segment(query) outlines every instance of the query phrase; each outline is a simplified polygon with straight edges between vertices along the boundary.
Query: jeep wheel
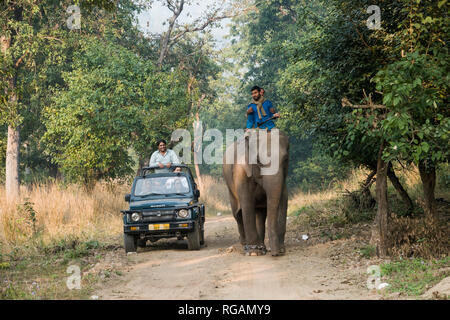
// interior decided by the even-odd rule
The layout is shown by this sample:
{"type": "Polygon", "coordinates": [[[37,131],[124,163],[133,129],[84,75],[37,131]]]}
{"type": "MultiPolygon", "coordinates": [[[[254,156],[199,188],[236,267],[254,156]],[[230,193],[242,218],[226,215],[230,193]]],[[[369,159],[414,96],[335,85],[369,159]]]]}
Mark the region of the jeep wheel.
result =
{"type": "Polygon", "coordinates": [[[202,225],[200,233],[200,245],[204,245],[205,244],[204,229],[204,223],[202,223],[202,225]]]}
{"type": "Polygon", "coordinates": [[[192,232],[188,233],[187,237],[188,249],[191,250],[199,250],[200,248],[200,229],[197,221],[194,224],[194,229],[192,232]]]}
{"type": "Polygon", "coordinates": [[[125,252],[127,253],[132,252],[136,252],[137,246],[137,239],[135,236],[127,234],[124,234],[124,242],[125,252]]]}
{"type": "Polygon", "coordinates": [[[144,248],[146,247],[146,244],[147,240],[145,239],[138,239],[137,242],[137,247],[144,248]]]}

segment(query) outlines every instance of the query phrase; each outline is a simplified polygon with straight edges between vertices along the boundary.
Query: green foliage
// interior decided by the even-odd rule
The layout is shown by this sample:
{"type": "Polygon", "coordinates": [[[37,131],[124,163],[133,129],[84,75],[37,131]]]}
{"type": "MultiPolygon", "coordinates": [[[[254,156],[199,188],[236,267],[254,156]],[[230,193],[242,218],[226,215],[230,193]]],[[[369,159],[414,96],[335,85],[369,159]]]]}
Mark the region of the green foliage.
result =
{"type": "Polygon", "coordinates": [[[382,11],[382,29],[372,31],[365,25],[369,15],[365,10],[374,3],[365,0],[349,1],[286,1],[255,1],[258,10],[236,21],[235,29],[245,43],[237,45],[237,51],[248,70],[246,79],[267,86],[267,92],[279,105],[284,118],[277,124],[297,139],[292,145],[291,164],[296,165],[293,175],[303,176],[310,170],[311,176],[325,180],[334,178],[327,175],[326,162],[339,161],[342,165],[365,166],[371,169],[376,168],[377,154],[382,140],[388,141],[388,147],[384,154],[385,159],[392,161],[417,162],[426,160],[429,166],[448,161],[448,85],[449,81],[448,54],[445,44],[448,37],[448,3],[426,0],[382,1],[379,5],[382,11]],[[385,104],[388,110],[342,108],[341,101],[344,97],[356,104],[385,104]],[[313,158],[331,156],[333,160],[325,161],[321,169],[311,163],[313,158]],[[301,138],[314,140],[307,151],[301,138]]]}
{"type": "Polygon", "coordinates": [[[375,256],[376,254],[376,246],[370,245],[365,245],[359,249],[359,254],[360,252],[361,256],[367,259],[371,259],[370,258],[375,256]]]}
{"type": "Polygon", "coordinates": [[[104,44],[95,40],[83,41],[81,50],[74,55],[74,70],[63,75],[68,88],[55,92],[53,103],[44,110],[46,129],[43,139],[51,156],[61,168],[68,179],[89,185],[100,179],[113,179],[122,178],[132,173],[133,162],[127,151],[132,147],[141,154],[149,151],[148,148],[157,137],[182,123],[178,123],[180,116],[172,111],[175,106],[181,114],[187,108],[187,100],[181,74],[166,74],[155,72],[153,65],[141,59],[132,52],[115,44],[104,44]]]}
{"type": "Polygon", "coordinates": [[[266,90],[266,97],[272,101],[283,117],[277,121],[277,127],[286,132],[290,138],[290,160],[289,183],[290,187],[299,186],[303,189],[317,189],[328,185],[337,177],[343,177],[349,165],[345,163],[339,164],[336,170],[330,170],[332,165],[337,163],[333,154],[327,151],[333,138],[339,143],[343,136],[336,134],[335,126],[343,122],[342,110],[337,92],[341,89],[335,84],[338,76],[342,79],[347,72],[336,72],[330,73],[324,69],[332,66],[332,61],[340,60],[338,65],[351,65],[354,61],[346,61],[349,57],[336,48],[335,44],[345,47],[342,43],[342,35],[334,36],[334,43],[324,43],[330,41],[321,37],[321,31],[324,27],[322,23],[329,23],[331,35],[334,21],[334,16],[325,16],[331,8],[323,1],[301,1],[276,0],[272,1],[255,1],[258,11],[252,11],[234,21],[233,34],[240,39],[234,46],[234,56],[246,69],[239,93],[234,99],[234,103],[240,107],[237,111],[243,127],[245,121],[245,108],[250,101],[249,88],[257,83],[266,90]],[[326,138],[321,134],[325,131],[329,132],[326,138]],[[319,68],[323,60],[323,71],[319,68]],[[318,17],[323,20],[318,23],[318,17]]]}
{"type": "MultiPolygon", "coordinates": [[[[88,185],[99,179],[123,178],[133,173],[132,153],[140,162],[149,156],[158,138],[168,138],[173,129],[190,126],[197,113],[207,128],[221,129],[245,127],[245,106],[250,102],[249,88],[255,84],[261,85],[282,116],[276,125],[291,137],[289,185],[309,189],[321,188],[344,176],[351,166],[375,167],[378,149],[382,140],[389,142],[383,157],[390,161],[424,163],[434,166],[448,161],[448,134],[450,127],[448,104],[448,2],[428,0],[383,0],[378,4],[382,10],[382,29],[373,31],[366,27],[370,0],[297,0],[254,1],[256,8],[232,20],[232,48],[225,48],[218,57],[209,34],[188,34],[171,47],[162,68],[157,70],[152,63],[158,60],[159,37],[145,38],[136,25],[136,16],[144,6],[142,2],[100,0],[55,2],[55,1],[20,1],[20,8],[14,3],[0,5],[1,34],[15,37],[10,50],[0,57],[0,151],[4,155],[6,144],[6,126],[21,127],[21,171],[32,170],[22,181],[30,182],[62,171],[68,181],[80,181],[88,185]],[[82,30],[70,30],[60,23],[67,18],[67,5],[78,3],[82,6],[82,30]],[[343,108],[340,100],[345,97],[355,104],[386,104],[385,110],[343,108]],[[15,80],[15,88],[9,88],[11,79],[15,80]],[[13,91],[19,100],[11,99],[13,91]]],[[[217,175],[220,168],[212,166],[203,170],[217,175]]],[[[4,156],[0,156],[0,168],[4,168],[4,156]]]]}
{"type": "MultiPolygon", "coordinates": [[[[111,1],[107,0],[71,1],[28,1],[0,5],[1,35],[13,35],[12,45],[6,55],[0,55],[0,127],[5,130],[7,125],[19,127],[21,136],[20,161],[20,172],[26,171],[31,174],[21,175],[22,182],[35,182],[50,175],[55,178],[62,172],[67,181],[83,182],[87,186],[100,179],[113,179],[126,177],[132,173],[133,162],[130,153],[139,161],[147,158],[154,149],[154,143],[161,138],[168,139],[173,129],[189,126],[194,105],[205,95],[205,103],[213,100],[215,96],[209,84],[219,70],[212,56],[211,36],[204,33],[200,36],[187,35],[172,47],[161,72],[152,66],[158,57],[159,37],[145,37],[138,27],[137,16],[148,4],[129,0],[111,1]],[[68,5],[80,4],[82,16],[80,30],[69,30],[65,23],[68,17],[66,10],[68,5]],[[15,88],[9,88],[11,79],[15,81],[15,88]],[[17,93],[17,101],[13,101],[13,92],[17,93]]],[[[6,137],[0,135],[0,151],[6,148],[6,137]]],[[[4,152],[0,158],[1,180],[4,173],[4,152]]]]}
{"type": "Polygon", "coordinates": [[[390,110],[382,124],[389,146],[384,154],[386,159],[390,160],[399,158],[419,164],[420,161],[427,160],[435,164],[449,160],[450,155],[448,145],[450,126],[450,113],[448,109],[448,96],[450,79],[448,55],[431,56],[415,52],[408,53],[405,59],[391,64],[385,69],[379,72],[374,80],[378,83],[376,88],[384,93],[383,101],[390,110]]]}
{"type": "Polygon", "coordinates": [[[333,184],[347,176],[348,172],[348,167],[343,165],[339,162],[328,156],[322,155],[313,155],[305,160],[296,162],[292,164],[292,174],[289,175],[288,180],[288,185],[299,187],[302,191],[313,190],[322,190],[333,186],[333,184]]]}
{"type": "Polygon", "coordinates": [[[450,165],[448,162],[442,164],[438,167],[437,174],[437,187],[444,190],[450,190],[450,165]]]}
{"type": "Polygon", "coordinates": [[[145,78],[145,72],[150,68],[139,62],[136,56],[124,49],[113,45],[104,45],[95,41],[87,41],[83,48],[74,58],[74,71],[64,74],[64,79],[67,84],[67,90],[61,90],[55,94],[54,103],[44,110],[47,131],[43,138],[52,156],[70,180],[81,181],[87,184],[102,178],[116,179],[130,172],[131,161],[126,150],[130,144],[130,135],[136,121],[137,112],[142,93],[139,87],[145,78]]]}
{"type": "Polygon", "coordinates": [[[437,283],[448,275],[448,269],[450,262],[450,258],[446,258],[433,260],[413,259],[407,259],[381,264],[381,276],[385,278],[390,285],[388,290],[392,292],[400,292],[409,295],[417,296],[423,294],[428,288],[437,283]],[[447,272],[441,272],[441,269],[445,270],[447,267],[447,272]]]}
{"type": "Polygon", "coordinates": [[[23,216],[24,216],[24,220],[25,222],[29,227],[32,231],[32,235],[35,236],[37,232],[37,228],[36,223],[37,222],[36,217],[36,212],[34,208],[34,203],[33,203],[27,199],[26,198],[24,203],[20,205],[18,205],[18,210],[22,217],[23,216]]]}
{"type": "MultiPolygon", "coordinates": [[[[32,182],[44,179],[50,175],[56,177],[59,168],[52,161],[51,155],[45,152],[41,139],[46,129],[43,123],[42,109],[52,103],[53,93],[52,88],[61,88],[66,86],[62,74],[72,71],[74,55],[82,49],[82,40],[93,35],[100,41],[112,42],[130,49],[136,54],[148,58],[156,51],[151,43],[146,41],[135,25],[135,13],[140,11],[141,6],[129,0],[122,0],[115,2],[107,0],[71,1],[67,0],[61,1],[46,0],[11,2],[0,4],[0,35],[13,35],[11,46],[6,55],[0,54],[0,125],[19,126],[21,142],[20,155],[20,172],[30,171],[30,175],[20,175],[23,182],[32,182]],[[68,17],[66,10],[68,5],[80,4],[82,13],[82,30],[69,30],[65,23],[68,17]],[[15,87],[7,89],[11,79],[15,79],[15,87]],[[12,93],[16,94],[18,100],[15,104],[11,99],[12,93]]],[[[0,159],[0,180],[4,175],[4,151],[0,159]]],[[[0,150],[6,149],[6,140],[1,133],[0,138],[0,150]]],[[[2,126],[2,132],[7,126],[2,126]]]]}

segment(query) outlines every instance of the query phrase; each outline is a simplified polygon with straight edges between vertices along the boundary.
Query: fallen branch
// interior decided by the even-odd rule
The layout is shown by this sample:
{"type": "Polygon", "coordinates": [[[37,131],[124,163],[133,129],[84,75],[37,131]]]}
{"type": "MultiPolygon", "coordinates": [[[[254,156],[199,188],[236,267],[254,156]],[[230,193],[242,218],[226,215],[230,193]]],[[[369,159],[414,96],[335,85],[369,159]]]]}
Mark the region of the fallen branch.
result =
{"type": "Polygon", "coordinates": [[[342,107],[349,107],[359,109],[387,109],[385,105],[380,105],[370,104],[372,103],[365,105],[355,105],[351,103],[348,99],[344,97],[341,102],[342,103],[342,107]]]}

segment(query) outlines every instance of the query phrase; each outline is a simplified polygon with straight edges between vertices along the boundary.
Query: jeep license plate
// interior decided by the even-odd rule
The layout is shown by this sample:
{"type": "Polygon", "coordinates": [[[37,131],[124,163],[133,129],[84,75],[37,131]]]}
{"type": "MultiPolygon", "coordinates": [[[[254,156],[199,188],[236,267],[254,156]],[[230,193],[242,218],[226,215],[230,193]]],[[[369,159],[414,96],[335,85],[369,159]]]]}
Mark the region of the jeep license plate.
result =
{"type": "Polygon", "coordinates": [[[166,230],[170,229],[170,224],[153,224],[149,225],[149,230],[166,230]]]}

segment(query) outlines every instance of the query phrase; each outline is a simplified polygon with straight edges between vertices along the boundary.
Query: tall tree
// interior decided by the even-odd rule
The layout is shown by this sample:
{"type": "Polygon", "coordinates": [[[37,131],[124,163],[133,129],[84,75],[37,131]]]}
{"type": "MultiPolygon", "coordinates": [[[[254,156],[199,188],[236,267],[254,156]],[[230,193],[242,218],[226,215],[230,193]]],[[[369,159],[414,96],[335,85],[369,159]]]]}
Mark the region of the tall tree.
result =
{"type": "MultiPolygon", "coordinates": [[[[20,186],[19,177],[19,161],[21,126],[24,118],[25,110],[29,107],[30,91],[33,91],[33,76],[40,73],[35,71],[41,67],[35,63],[40,56],[51,55],[53,45],[61,40],[58,36],[61,32],[59,19],[64,12],[59,2],[50,0],[5,0],[0,5],[0,47],[1,51],[0,62],[0,90],[2,97],[1,106],[2,120],[8,125],[8,134],[6,156],[6,173],[5,177],[6,193],[8,201],[14,201],[19,195],[20,186]]],[[[84,1],[87,6],[99,5],[106,8],[113,8],[113,1],[101,0],[84,1]]]]}
{"type": "Polygon", "coordinates": [[[191,34],[205,32],[210,28],[216,26],[222,20],[240,15],[242,11],[248,10],[250,8],[246,8],[246,1],[241,2],[233,1],[227,5],[227,1],[220,0],[210,6],[204,11],[203,15],[191,23],[179,24],[179,17],[184,13],[194,1],[188,0],[160,0],[171,12],[172,16],[167,20],[168,28],[160,37],[160,41],[159,56],[157,64],[159,68],[163,67],[164,62],[172,47],[191,34]]]}
{"type": "Polygon", "coordinates": [[[450,112],[448,106],[449,101],[450,65],[449,53],[447,48],[450,21],[448,17],[449,5],[447,1],[436,1],[420,0],[416,1],[404,0],[402,11],[405,18],[398,20],[396,32],[385,35],[387,41],[393,38],[397,39],[397,46],[392,49],[396,55],[392,62],[380,71],[374,79],[378,90],[383,93],[383,103],[389,108],[389,112],[382,124],[389,144],[384,153],[384,157],[389,160],[400,158],[409,163],[413,162],[418,166],[422,182],[425,207],[425,212],[432,217],[436,216],[435,196],[434,191],[436,183],[436,168],[440,163],[449,161],[448,134],[450,130],[450,112]]]}

